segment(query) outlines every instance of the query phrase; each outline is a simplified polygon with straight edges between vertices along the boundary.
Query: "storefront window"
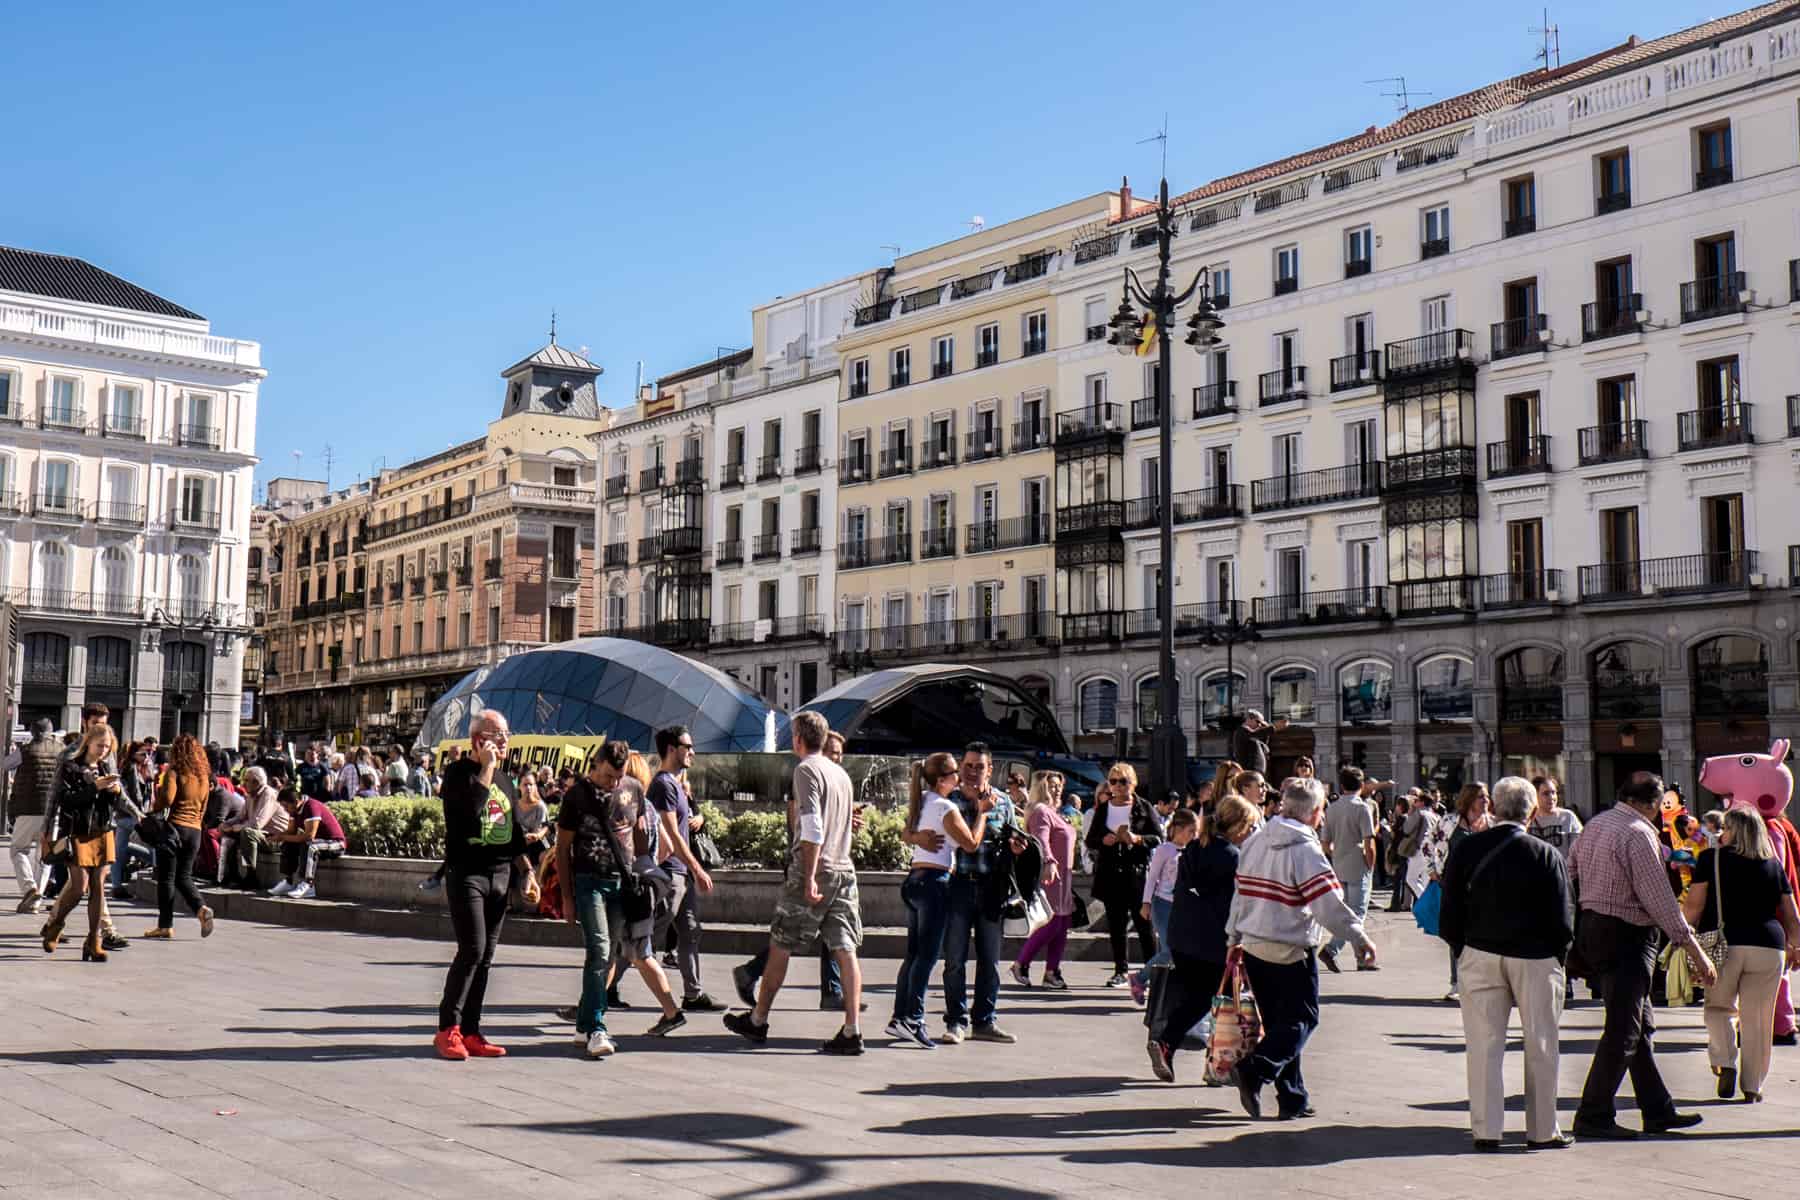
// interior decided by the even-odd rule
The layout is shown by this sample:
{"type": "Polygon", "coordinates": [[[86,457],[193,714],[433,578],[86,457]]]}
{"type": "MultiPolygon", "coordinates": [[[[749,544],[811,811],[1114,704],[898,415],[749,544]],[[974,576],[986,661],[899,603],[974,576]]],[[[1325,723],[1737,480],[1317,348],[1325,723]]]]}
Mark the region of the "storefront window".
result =
{"type": "Polygon", "coordinates": [[[1225,672],[1216,672],[1203,678],[1200,685],[1199,706],[1199,723],[1201,728],[1216,729],[1224,727],[1226,714],[1242,717],[1242,699],[1245,677],[1241,672],[1234,672],[1230,677],[1230,687],[1225,672]]]}
{"type": "Polygon", "coordinates": [[[1417,685],[1420,715],[1423,720],[1437,722],[1470,721],[1473,716],[1473,663],[1468,659],[1453,655],[1445,655],[1422,662],[1417,671],[1417,685]]]}
{"type": "Polygon", "coordinates": [[[1277,669],[1271,673],[1267,681],[1268,715],[1271,719],[1285,718],[1293,722],[1311,722],[1315,716],[1315,698],[1317,686],[1317,674],[1309,667],[1291,666],[1277,669]]]}
{"type": "Polygon", "coordinates": [[[1346,666],[1339,675],[1340,701],[1340,720],[1346,724],[1371,724],[1391,721],[1393,674],[1391,667],[1380,661],[1366,660],[1346,666]]]}

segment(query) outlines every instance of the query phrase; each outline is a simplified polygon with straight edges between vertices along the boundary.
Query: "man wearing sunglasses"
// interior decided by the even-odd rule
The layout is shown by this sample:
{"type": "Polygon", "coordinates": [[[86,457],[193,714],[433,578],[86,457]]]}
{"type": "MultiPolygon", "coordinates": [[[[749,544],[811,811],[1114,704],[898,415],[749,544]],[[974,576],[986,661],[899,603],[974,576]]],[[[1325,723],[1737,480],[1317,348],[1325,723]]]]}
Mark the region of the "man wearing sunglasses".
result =
{"type": "Polygon", "coordinates": [[[689,790],[682,777],[694,763],[695,745],[688,727],[677,725],[656,732],[656,746],[662,765],[647,791],[647,800],[660,817],[662,845],[672,848],[673,854],[664,864],[670,876],[672,888],[667,909],[659,909],[651,945],[662,947],[671,926],[676,930],[678,960],[684,988],[683,1009],[698,1012],[714,1010],[719,1006],[701,989],[699,943],[701,927],[697,914],[696,893],[711,893],[713,882],[691,851],[690,840],[694,828],[702,823],[693,806],[689,790]]]}

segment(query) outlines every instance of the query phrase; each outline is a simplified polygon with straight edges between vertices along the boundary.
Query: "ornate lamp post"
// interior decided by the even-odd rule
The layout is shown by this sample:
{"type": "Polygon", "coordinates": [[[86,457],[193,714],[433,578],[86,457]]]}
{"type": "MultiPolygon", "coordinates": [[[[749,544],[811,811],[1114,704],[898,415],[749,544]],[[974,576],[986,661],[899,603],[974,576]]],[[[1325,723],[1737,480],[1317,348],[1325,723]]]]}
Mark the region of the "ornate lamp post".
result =
{"type": "Polygon", "coordinates": [[[1171,284],[1171,248],[1176,232],[1177,214],[1170,204],[1167,178],[1161,180],[1156,211],[1157,275],[1150,287],[1130,268],[1125,268],[1121,304],[1110,321],[1109,343],[1125,355],[1146,356],[1154,339],[1159,364],[1155,396],[1158,407],[1160,566],[1156,601],[1160,634],[1158,722],[1152,733],[1149,775],[1151,796],[1159,797],[1186,784],[1186,744],[1179,720],[1178,680],[1175,669],[1173,604],[1174,570],[1172,484],[1172,329],[1178,310],[1191,299],[1199,299],[1188,319],[1185,343],[1203,354],[1216,345],[1224,324],[1211,300],[1204,268],[1183,290],[1175,291],[1171,284]]]}

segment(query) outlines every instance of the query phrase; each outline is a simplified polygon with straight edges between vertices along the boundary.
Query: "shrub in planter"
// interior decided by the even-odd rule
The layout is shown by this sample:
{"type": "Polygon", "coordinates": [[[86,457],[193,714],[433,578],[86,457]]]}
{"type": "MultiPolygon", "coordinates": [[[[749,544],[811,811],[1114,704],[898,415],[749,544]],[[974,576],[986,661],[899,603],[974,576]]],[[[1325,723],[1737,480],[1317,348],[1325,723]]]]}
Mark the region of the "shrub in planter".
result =
{"type": "Polygon", "coordinates": [[[788,840],[785,814],[780,812],[752,812],[740,813],[728,821],[722,835],[716,838],[728,864],[778,869],[785,865],[788,840]]]}
{"type": "Polygon", "coordinates": [[[873,807],[866,810],[864,828],[856,834],[852,847],[852,855],[858,869],[888,871],[905,869],[910,861],[909,849],[902,839],[906,815],[904,809],[881,809],[873,807]]]}

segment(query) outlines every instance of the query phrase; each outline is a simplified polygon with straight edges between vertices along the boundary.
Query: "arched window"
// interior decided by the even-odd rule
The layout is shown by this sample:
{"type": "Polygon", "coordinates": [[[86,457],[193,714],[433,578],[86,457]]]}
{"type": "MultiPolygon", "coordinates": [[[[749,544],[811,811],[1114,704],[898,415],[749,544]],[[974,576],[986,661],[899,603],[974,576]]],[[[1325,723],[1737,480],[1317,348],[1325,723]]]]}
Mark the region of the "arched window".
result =
{"type": "Polygon", "coordinates": [[[1616,642],[1595,651],[1592,660],[1595,719],[1626,719],[1660,717],[1662,654],[1656,648],[1641,642],[1616,642]]]}
{"type": "Polygon", "coordinates": [[[199,557],[191,554],[183,554],[177,560],[175,576],[175,602],[177,611],[183,620],[194,620],[199,618],[205,610],[203,565],[199,557]]]}
{"type": "Polygon", "coordinates": [[[100,594],[96,597],[98,610],[112,615],[128,615],[132,610],[132,588],[129,556],[121,546],[109,546],[100,553],[97,565],[96,591],[100,594]]]}
{"type": "Polygon", "coordinates": [[[1425,721],[1456,722],[1472,720],[1474,669],[1472,661],[1459,655],[1441,655],[1422,662],[1417,669],[1416,680],[1420,716],[1425,721]]]}
{"type": "Polygon", "coordinates": [[[132,644],[125,639],[114,637],[90,637],[87,641],[87,665],[86,686],[89,691],[126,691],[130,685],[132,658],[132,644]]]}
{"type": "Polygon", "coordinates": [[[1294,722],[1311,722],[1315,716],[1317,674],[1312,668],[1292,664],[1272,671],[1267,680],[1268,715],[1272,720],[1284,718],[1294,722]]]}
{"type": "Polygon", "coordinates": [[[1228,677],[1222,670],[1205,675],[1200,681],[1198,701],[1198,722],[1201,729],[1221,729],[1227,716],[1242,716],[1242,696],[1247,677],[1241,672],[1235,671],[1228,677]]]}
{"type": "Polygon", "coordinates": [[[208,660],[207,647],[203,644],[191,642],[165,642],[163,646],[164,669],[163,690],[167,693],[178,693],[189,696],[189,707],[198,707],[207,684],[206,675],[208,660]]]}
{"type": "MultiPolygon", "coordinates": [[[[1160,722],[1160,675],[1151,675],[1140,680],[1137,685],[1136,694],[1136,724],[1139,731],[1148,731],[1154,729],[1160,722]]],[[[1176,711],[1179,712],[1179,695],[1177,695],[1176,711]]],[[[1176,680],[1177,692],[1179,688],[1179,680],[1176,680]]]]}
{"type": "Polygon", "coordinates": [[[40,545],[38,553],[38,603],[45,607],[64,608],[70,604],[69,581],[69,555],[62,542],[50,541],[40,545]]]}
{"type": "Polygon", "coordinates": [[[1701,717],[1728,717],[1767,716],[1769,709],[1767,650],[1760,641],[1736,635],[1723,635],[1700,643],[1693,650],[1693,672],[1695,688],[1695,715],[1701,717]]]}
{"type": "Polygon", "coordinates": [[[50,632],[33,632],[21,639],[22,650],[23,683],[27,685],[42,685],[52,687],[66,687],[69,644],[67,636],[50,632]]]}
{"type": "Polygon", "coordinates": [[[1345,724],[1372,724],[1389,722],[1392,718],[1392,700],[1393,670],[1386,663],[1376,660],[1364,660],[1347,665],[1339,672],[1340,721],[1345,724]]]}
{"type": "Polygon", "coordinates": [[[1083,733],[1099,733],[1110,732],[1117,727],[1118,684],[1110,679],[1093,679],[1082,684],[1079,691],[1079,716],[1080,728],[1083,733]]]}
{"type": "Polygon", "coordinates": [[[1560,721],[1563,715],[1563,656],[1560,651],[1539,647],[1525,647],[1499,658],[1498,667],[1502,720],[1511,722],[1560,721]]]}

